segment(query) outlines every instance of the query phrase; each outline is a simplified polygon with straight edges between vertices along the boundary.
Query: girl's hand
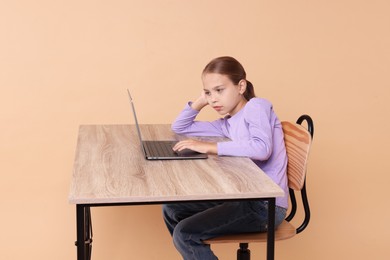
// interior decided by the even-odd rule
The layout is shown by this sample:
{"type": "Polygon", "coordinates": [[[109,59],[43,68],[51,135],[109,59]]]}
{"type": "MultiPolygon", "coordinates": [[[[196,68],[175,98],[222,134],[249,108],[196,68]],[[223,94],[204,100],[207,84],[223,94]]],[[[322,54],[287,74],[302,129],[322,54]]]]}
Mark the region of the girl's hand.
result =
{"type": "Polygon", "coordinates": [[[176,144],[173,148],[174,151],[179,151],[179,152],[185,149],[189,149],[197,152],[204,153],[213,154],[217,154],[217,143],[208,142],[190,139],[186,139],[188,140],[184,140],[177,143],[176,144]]]}
{"type": "Polygon", "coordinates": [[[203,108],[208,105],[208,102],[205,95],[204,91],[202,91],[200,96],[192,103],[191,107],[196,110],[200,111],[203,108]]]}

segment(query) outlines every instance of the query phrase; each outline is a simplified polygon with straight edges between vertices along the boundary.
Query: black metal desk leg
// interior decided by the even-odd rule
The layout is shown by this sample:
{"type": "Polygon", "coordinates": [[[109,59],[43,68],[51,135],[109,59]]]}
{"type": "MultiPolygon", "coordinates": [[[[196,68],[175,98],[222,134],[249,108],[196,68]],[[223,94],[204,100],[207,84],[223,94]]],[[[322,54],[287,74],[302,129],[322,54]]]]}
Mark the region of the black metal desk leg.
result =
{"type": "Polygon", "coordinates": [[[77,248],[77,260],[87,260],[88,251],[89,247],[89,237],[88,239],[89,233],[88,227],[89,223],[89,218],[86,216],[89,212],[89,207],[82,205],[76,205],[76,210],[77,232],[77,240],[75,244],[76,244],[77,248]]]}
{"type": "Polygon", "coordinates": [[[275,237],[275,198],[269,198],[268,201],[268,222],[267,241],[267,260],[274,260],[275,237]]]}

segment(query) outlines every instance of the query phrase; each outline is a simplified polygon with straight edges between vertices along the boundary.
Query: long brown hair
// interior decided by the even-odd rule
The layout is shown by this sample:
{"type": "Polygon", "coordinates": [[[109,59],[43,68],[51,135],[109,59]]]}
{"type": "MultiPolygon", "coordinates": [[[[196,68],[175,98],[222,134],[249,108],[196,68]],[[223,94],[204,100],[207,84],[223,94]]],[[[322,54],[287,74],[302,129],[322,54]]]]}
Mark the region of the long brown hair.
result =
{"type": "Polygon", "coordinates": [[[202,75],[206,73],[216,73],[226,75],[236,86],[241,80],[245,80],[247,83],[246,91],[243,94],[246,100],[250,101],[249,100],[255,96],[254,88],[251,82],[246,79],[246,73],[243,67],[240,62],[238,62],[235,58],[227,56],[223,56],[214,59],[209,62],[203,70],[202,75]]]}

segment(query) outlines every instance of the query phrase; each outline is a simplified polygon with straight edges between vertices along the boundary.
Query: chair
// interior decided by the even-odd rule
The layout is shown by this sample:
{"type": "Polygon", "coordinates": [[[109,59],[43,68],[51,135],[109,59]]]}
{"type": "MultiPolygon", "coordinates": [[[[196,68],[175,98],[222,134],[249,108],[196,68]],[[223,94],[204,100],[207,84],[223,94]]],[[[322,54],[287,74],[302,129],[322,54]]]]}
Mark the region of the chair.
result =
{"type": "MultiPolygon", "coordinates": [[[[289,214],[283,222],[279,225],[275,231],[275,240],[282,240],[291,238],[297,234],[301,233],[308,225],[310,218],[310,210],[306,190],[306,169],[311,142],[314,134],[314,125],[310,116],[306,115],[302,115],[295,123],[283,121],[282,125],[288,160],[287,170],[289,191],[291,204],[291,209],[289,214]],[[302,203],[304,212],[304,219],[301,225],[296,228],[290,222],[294,217],[297,211],[297,203],[295,195],[295,192],[301,192],[302,203]],[[306,121],[307,128],[302,126],[303,121],[306,121]]],[[[229,243],[238,243],[240,248],[237,251],[237,260],[250,260],[250,256],[249,243],[260,242],[267,242],[267,235],[266,231],[261,233],[251,233],[227,235],[205,240],[204,243],[212,245],[212,244],[229,243]]]]}

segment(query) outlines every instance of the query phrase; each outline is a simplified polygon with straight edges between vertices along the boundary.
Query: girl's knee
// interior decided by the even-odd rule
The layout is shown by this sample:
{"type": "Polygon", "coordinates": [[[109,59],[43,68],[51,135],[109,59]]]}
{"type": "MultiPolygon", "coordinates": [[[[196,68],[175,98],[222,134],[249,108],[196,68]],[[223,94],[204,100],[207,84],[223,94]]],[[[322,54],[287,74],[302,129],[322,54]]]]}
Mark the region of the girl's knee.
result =
{"type": "Polygon", "coordinates": [[[173,240],[176,241],[181,244],[185,241],[193,240],[196,236],[196,233],[190,231],[186,224],[188,224],[184,221],[182,221],[178,223],[175,228],[172,237],[173,235],[173,240]]]}
{"type": "Polygon", "coordinates": [[[178,224],[175,228],[172,235],[173,242],[176,248],[179,249],[183,247],[188,239],[188,234],[185,234],[182,229],[180,224],[178,224]]]}

